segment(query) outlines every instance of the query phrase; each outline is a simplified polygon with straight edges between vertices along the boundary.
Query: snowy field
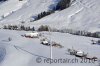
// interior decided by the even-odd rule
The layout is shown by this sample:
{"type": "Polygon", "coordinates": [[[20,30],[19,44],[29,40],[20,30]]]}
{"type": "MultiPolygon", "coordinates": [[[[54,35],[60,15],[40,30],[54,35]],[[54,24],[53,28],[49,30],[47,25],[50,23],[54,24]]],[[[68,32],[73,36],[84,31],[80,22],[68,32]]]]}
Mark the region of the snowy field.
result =
{"type": "MultiPolygon", "coordinates": [[[[0,33],[0,66],[31,66],[35,65],[36,66],[40,66],[41,64],[45,66],[51,65],[56,66],[54,65],[62,66],[60,65],[65,66],[70,66],[68,65],[73,66],[77,65],[80,66],[94,66],[98,65],[97,61],[94,63],[87,63],[89,62],[85,63],[51,63],[53,64],[47,63],[42,63],[44,62],[38,63],[36,62],[36,58],[41,57],[43,59],[50,58],[50,48],[51,47],[40,44],[40,38],[42,37],[38,38],[27,38],[20,36],[23,34],[28,32],[22,31],[18,31],[2,30],[1,28],[0,33]],[[8,37],[11,37],[12,39],[12,41],[8,41],[8,37]]],[[[72,47],[77,50],[81,50],[85,52],[86,53],[87,53],[91,56],[95,56],[99,58],[100,58],[100,54],[99,49],[100,51],[100,46],[98,45],[91,45],[91,39],[95,39],[96,40],[95,38],[91,38],[87,37],[79,36],[63,33],[59,33],[55,32],[53,33],[45,32],[41,32],[41,34],[42,34],[49,39],[53,40],[54,41],[59,42],[62,46],[63,44],[64,48],[57,48],[53,47],[53,59],[60,59],[60,58],[64,59],[66,58],[71,59],[75,58],[75,56],[68,55],[66,50],[68,49],[66,48],[72,48],[72,47]]],[[[80,61],[81,61],[81,59],[77,57],[76,58],[80,61]]]]}

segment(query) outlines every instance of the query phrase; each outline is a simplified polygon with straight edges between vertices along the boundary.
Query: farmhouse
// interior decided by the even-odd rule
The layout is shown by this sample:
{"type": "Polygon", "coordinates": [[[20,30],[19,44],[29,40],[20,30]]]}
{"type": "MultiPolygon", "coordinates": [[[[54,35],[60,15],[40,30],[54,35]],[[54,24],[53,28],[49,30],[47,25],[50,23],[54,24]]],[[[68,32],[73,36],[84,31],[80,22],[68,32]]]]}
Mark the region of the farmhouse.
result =
{"type": "Polygon", "coordinates": [[[37,32],[33,32],[31,33],[27,33],[23,36],[30,38],[38,38],[39,37],[39,33],[37,32]]]}

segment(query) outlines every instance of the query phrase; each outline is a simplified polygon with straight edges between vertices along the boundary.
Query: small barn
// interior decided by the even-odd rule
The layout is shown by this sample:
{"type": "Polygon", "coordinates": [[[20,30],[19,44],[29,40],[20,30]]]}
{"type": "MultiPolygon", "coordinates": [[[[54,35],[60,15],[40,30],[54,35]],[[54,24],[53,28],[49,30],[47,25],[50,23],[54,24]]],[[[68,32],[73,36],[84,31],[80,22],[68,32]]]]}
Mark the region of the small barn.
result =
{"type": "Polygon", "coordinates": [[[31,33],[27,33],[23,36],[30,38],[38,38],[39,37],[39,33],[37,32],[33,32],[31,33]]]}

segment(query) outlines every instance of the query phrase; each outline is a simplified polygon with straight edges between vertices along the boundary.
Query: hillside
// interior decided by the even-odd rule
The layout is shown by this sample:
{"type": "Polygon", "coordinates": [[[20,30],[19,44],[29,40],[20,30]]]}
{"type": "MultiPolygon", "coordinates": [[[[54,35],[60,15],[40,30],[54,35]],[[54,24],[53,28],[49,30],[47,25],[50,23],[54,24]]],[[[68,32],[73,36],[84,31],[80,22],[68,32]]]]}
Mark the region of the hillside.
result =
{"type": "MultiPolygon", "coordinates": [[[[44,11],[47,11],[49,6],[53,3],[55,3],[51,0],[46,0],[48,1],[44,0],[40,1],[41,0],[34,1],[36,0],[29,0],[27,3],[22,6],[22,8],[14,12],[0,21],[2,23],[20,23],[22,21],[26,21],[26,23],[27,24],[36,25],[40,24],[39,25],[45,24],[48,25],[52,25],[52,28],[54,24],[56,28],[68,28],[81,30],[96,31],[100,31],[99,27],[100,21],[99,23],[100,19],[97,17],[99,17],[99,13],[100,9],[99,7],[100,1],[90,0],[80,1],[82,0],[77,0],[73,3],[72,4],[69,8],[67,8],[64,10],[55,12],[55,13],[44,18],[34,22],[35,23],[31,23],[29,21],[30,21],[30,17],[40,13],[44,11]],[[28,22],[29,22],[28,24],[27,22],[28,22]]],[[[4,8],[2,12],[0,9],[2,15],[4,13],[5,15],[9,13],[8,11],[7,13],[8,10],[11,11],[9,10],[13,11],[13,9],[8,9],[7,8],[9,8],[10,6],[10,5],[7,7],[5,5],[7,4],[8,3],[2,5],[0,7],[3,7],[4,8]],[[6,8],[7,12],[4,9],[6,8]],[[5,8],[3,6],[3,5],[5,6],[5,8]]],[[[17,4],[14,8],[18,5],[20,4],[15,3],[17,4]]],[[[15,4],[14,2],[12,5],[15,4]]],[[[24,1],[25,0],[21,1],[24,2],[24,1]]]]}

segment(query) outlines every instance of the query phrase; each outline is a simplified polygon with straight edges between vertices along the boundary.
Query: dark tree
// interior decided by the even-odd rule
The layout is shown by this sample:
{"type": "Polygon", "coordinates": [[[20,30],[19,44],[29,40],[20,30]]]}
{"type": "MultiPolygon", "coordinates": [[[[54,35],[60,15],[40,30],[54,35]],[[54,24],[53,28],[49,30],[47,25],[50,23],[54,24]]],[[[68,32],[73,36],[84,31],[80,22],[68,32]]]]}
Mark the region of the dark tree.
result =
{"type": "Polygon", "coordinates": [[[35,29],[36,28],[32,27],[32,31],[35,31],[35,29]]]}
{"type": "Polygon", "coordinates": [[[0,0],[0,2],[3,1],[8,1],[6,0],[0,0]]]}
{"type": "Polygon", "coordinates": [[[4,25],[3,29],[7,29],[7,27],[8,26],[4,25]]]}
{"type": "Polygon", "coordinates": [[[22,25],[21,24],[20,30],[25,30],[25,27],[22,25]]]}
{"type": "Polygon", "coordinates": [[[71,0],[62,0],[59,2],[58,3],[56,7],[56,10],[62,10],[69,7],[70,5],[71,0]]]}
{"type": "Polygon", "coordinates": [[[49,28],[46,24],[45,26],[41,25],[38,30],[39,31],[49,31],[49,28]]]}

